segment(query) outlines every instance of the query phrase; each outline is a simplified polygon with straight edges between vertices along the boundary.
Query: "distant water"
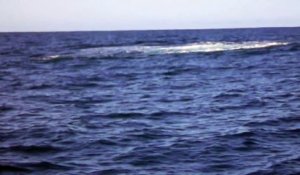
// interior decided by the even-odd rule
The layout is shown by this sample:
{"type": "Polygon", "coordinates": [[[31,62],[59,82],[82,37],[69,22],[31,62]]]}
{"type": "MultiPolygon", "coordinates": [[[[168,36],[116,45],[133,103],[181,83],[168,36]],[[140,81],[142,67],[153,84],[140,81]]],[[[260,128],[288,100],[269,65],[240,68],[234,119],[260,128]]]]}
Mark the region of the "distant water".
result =
{"type": "Polygon", "coordinates": [[[252,175],[295,175],[300,173],[300,28],[212,30],[166,31],[38,33],[0,33],[0,174],[113,174],[155,174],[252,175]]]}

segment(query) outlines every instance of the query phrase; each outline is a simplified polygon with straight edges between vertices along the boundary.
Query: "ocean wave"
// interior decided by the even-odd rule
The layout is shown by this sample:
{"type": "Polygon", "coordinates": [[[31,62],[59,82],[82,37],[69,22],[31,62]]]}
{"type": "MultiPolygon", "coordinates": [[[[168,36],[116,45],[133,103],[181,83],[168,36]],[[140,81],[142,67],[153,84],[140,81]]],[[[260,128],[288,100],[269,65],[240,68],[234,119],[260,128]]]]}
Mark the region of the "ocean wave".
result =
{"type": "Polygon", "coordinates": [[[53,169],[60,170],[66,170],[70,169],[70,167],[53,163],[45,161],[37,161],[35,162],[30,161],[26,162],[0,162],[0,174],[3,173],[21,173],[38,171],[45,170],[53,169]]]}
{"type": "Polygon", "coordinates": [[[243,42],[239,43],[233,42],[206,42],[186,44],[182,45],[160,46],[144,46],[138,45],[128,46],[108,47],[104,47],[84,49],[80,50],[79,54],[99,54],[108,56],[123,53],[133,53],[156,54],[172,54],[189,53],[206,52],[229,51],[229,50],[252,49],[264,48],[268,47],[286,45],[289,43],[285,42],[274,42],[264,41],[260,42],[256,41],[249,42],[243,42]]]}
{"type": "Polygon", "coordinates": [[[29,146],[23,145],[18,145],[14,146],[0,147],[0,150],[7,151],[21,152],[30,154],[37,153],[43,153],[52,152],[56,152],[60,150],[60,148],[54,146],[48,145],[27,145],[29,146]]]}
{"type": "Polygon", "coordinates": [[[286,42],[264,41],[250,41],[246,42],[206,42],[192,43],[180,45],[161,45],[153,46],[141,45],[119,46],[97,47],[92,48],[80,49],[71,54],[46,56],[38,58],[38,60],[48,61],[51,60],[56,60],[60,58],[71,57],[101,57],[124,56],[129,56],[133,54],[148,55],[154,55],[177,54],[200,53],[209,53],[226,51],[243,50],[260,49],[287,45],[290,43],[286,42]]]}
{"type": "Polygon", "coordinates": [[[300,171],[299,170],[297,167],[297,165],[299,165],[300,158],[299,154],[292,154],[288,152],[285,154],[288,156],[282,156],[282,158],[278,158],[277,160],[274,160],[274,158],[270,158],[270,160],[265,166],[261,168],[257,168],[257,169],[251,172],[245,174],[247,175],[266,174],[299,174],[300,171]]]}

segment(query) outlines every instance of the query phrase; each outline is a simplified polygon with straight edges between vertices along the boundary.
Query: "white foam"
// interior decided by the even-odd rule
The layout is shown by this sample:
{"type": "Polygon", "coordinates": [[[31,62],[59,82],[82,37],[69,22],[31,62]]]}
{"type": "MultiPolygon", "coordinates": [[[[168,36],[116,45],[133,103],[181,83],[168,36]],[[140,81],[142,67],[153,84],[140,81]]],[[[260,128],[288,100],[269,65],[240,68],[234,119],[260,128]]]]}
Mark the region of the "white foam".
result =
{"type": "Polygon", "coordinates": [[[204,42],[200,43],[195,43],[182,45],[164,46],[128,46],[108,47],[104,47],[84,49],[80,50],[79,55],[85,55],[89,56],[94,55],[102,55],[109,56],[119,54],[139,53],[150,54],[171,54],[190,53],[207,52],[228,51],[232,50],[251,49],[265,48],[275,46],[285,45],[289,43],[281,42],[244,42],[240,43],[232,42],[204,42]]]}
{"type": "Polygon", "coordinates": [[[247,42],[203,42],[195,43],[180,45],[158,46],[144,46],[140,45],[124,46],[102,47],[83,49],[79,50],[75,50],[72,54],[58,55],[48,56],[39,59],[41,60],[53,60],[58,59],[65,56],[76,57],[97,57],[122,55],[135,54],[133,53],[140,54],[152,55],[169,54],[173,54],[196,53],[205,53],[222,51],[241,50],[253,49],[266,48],[276,46],[286,45],[289,43],[282,42],[258,41],[251,41],[247,42]]]}
{"type": "Polygon", "coordinates": [[[55,60],[61,58],[61,55],[50,55],[52,56],[47,56],[34,58],[34,60],[48,61],[55,60]]]}

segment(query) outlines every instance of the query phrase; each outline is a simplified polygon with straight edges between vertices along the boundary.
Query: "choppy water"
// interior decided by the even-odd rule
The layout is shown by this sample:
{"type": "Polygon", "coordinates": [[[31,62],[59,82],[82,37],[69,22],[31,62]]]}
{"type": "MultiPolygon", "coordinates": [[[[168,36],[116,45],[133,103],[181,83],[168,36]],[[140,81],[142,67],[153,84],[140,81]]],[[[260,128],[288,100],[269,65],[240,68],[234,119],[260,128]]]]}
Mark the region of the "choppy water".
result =
{"type": "Polygon", "coordinates": [[[207,175],[222,174],[239,175],[272,174],[300,174],[300,28],[276,28],[269,29],[219,30],[163,31],[45,33],[0,33],[0,174],[202,174],[207,175]]]}

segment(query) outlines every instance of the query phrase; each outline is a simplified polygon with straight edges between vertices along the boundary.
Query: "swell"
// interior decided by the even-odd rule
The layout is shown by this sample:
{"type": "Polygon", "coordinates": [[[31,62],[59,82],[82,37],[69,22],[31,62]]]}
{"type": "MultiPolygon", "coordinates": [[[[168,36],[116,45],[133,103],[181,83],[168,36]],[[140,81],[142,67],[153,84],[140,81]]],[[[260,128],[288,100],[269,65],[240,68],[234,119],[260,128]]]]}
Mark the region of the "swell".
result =
{"type": "Polygon", "coordinates": [[[48,169],[55,170],[66,170],[70,169],[70,167],[62,165],[56,164],[46,161],[39,161],[35,162],[0,162],[0,173],[6,173],[10,172],[21,173],[25,173],[44,170],[50,170],[48,169]]]}
{"type": "Polygon", "coordinates": [[[92,116],[98,118],[116,119],[129,119],[142,118],[146,118],[155,119],[162,118],[170,116],[183,116],[194,115],[193,113],[177,112],[173,112],[162,111],[158,112],[148,113],[128,112],[122,112],[103,114],[96,114],[92,116]]]}
{"type": "Polygon", "coordinates": [[[265,167],[253,171],[251,172],[245,174],[247,175],[266,174],[295,174],[295,175],[300,173],[299,167],[300,163],[300,157],[297,153],[296,155],[293,155],[282,158],[277,160],[273,160],[268,163],[265,167]]]}
{"type": "Polygon", "coordinates": [[[289,123],[293,124],[298,123],[300,122],[300,116],[296,115],[294,116],[283,117],[272,119],[268,119],[261,121],[252,121],[247,123],[246,126],[252,127],[265,126],[274,126],[281,125],[285,123],[289,123]]]}
{"type": "Polygon", "coordinates": [[[38,153],[42,153],[55,152],[60,151],[60,148],[49,145],[28,145],[30,146],[22,145],[15,145],[17,146],[0,147],[0,150],[4,151],[8,151],[21,152],[31,154],[38,153]]]}

